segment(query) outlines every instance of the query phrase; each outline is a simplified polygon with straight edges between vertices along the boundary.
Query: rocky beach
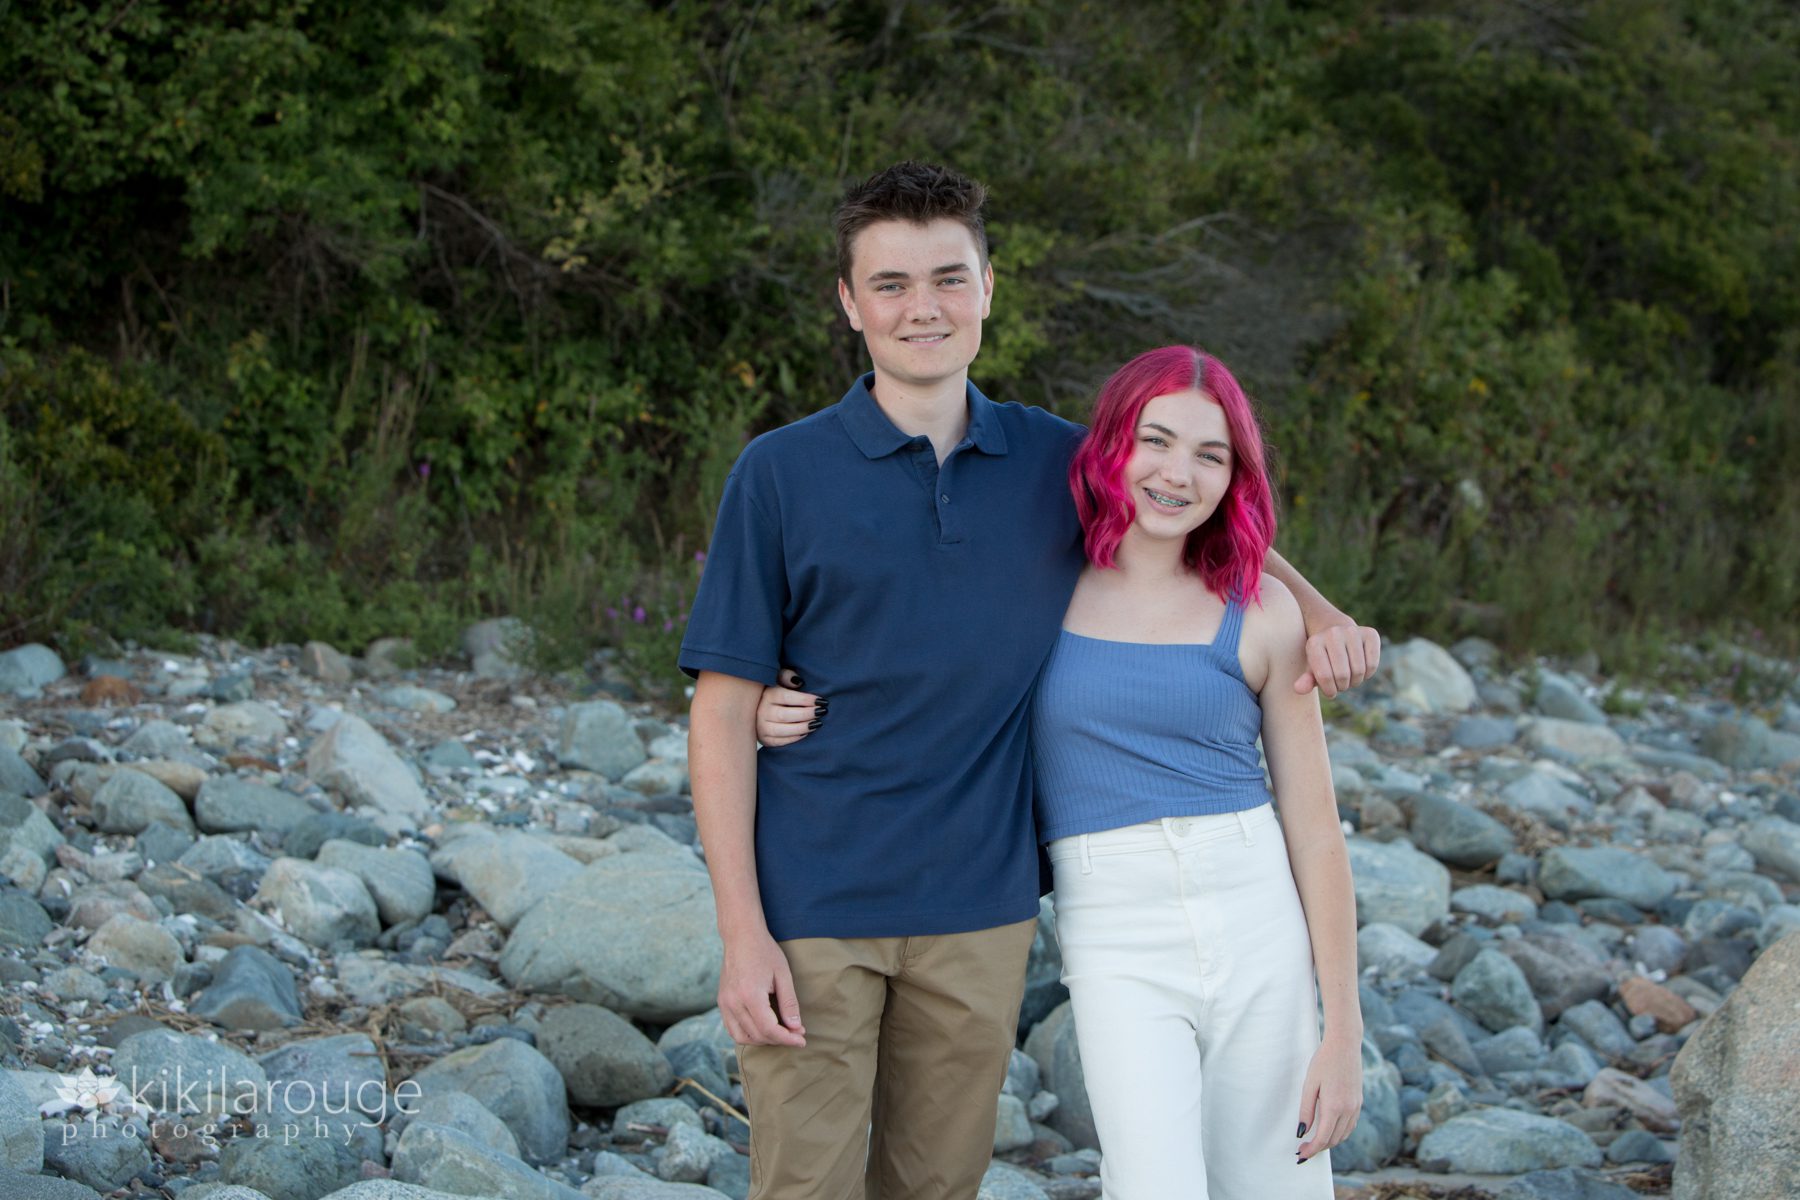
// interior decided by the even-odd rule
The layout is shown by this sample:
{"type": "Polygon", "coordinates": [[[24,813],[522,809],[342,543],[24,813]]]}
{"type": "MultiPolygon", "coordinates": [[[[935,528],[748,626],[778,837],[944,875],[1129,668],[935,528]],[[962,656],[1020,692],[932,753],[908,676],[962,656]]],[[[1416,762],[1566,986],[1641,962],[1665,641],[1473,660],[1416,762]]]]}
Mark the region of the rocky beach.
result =
{"type": "MultiPolygon", "coordinates": [[[[704,1200],[747,1195],[746,1107],[713,998],[722,954],[687,790],[685,716],[640,697],[603,662],[581,677],[538,677],[515,663],[516,625],[474,625],[457,660],[416,666],[405,642],[379,641],[352,658],[323,643],[256,649],[201,638],[187,654],[131,649],[69,662],[38,644],[0,652],[0,1197],[28,1200],[144,1195],[200,1200],[704,1200]]],[[[1378,680],[1328,707],[1332,770],[1354,867],[1365,1040],[1363,1120],[1332,1157],[1340,1197],[1434,1196],[1507,1200],[1773,1200],[1800,1195],[1800,697],[1794,665],[1739,652],[1738,668],[1779,684],[1754,708],[1702,683],[1680,694],[1622,688],[1575,663],[1507,664],[1492,645],[1473,638],[1446,649],[1420,639],[1388,646],[1378,680]]],[[[1100,1195],[1095,1141],[1046,902],[982,1200],[1083,1200],[1100,1195]]]]}

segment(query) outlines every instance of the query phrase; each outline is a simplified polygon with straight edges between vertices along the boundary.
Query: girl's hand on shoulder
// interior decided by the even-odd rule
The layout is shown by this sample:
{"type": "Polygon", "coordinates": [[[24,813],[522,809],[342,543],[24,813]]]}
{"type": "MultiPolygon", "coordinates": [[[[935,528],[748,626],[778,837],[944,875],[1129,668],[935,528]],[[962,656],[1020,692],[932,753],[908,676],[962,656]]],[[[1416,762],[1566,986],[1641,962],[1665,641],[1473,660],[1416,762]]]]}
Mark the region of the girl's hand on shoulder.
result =
{"type": "Polygon", "coordinates": [[[821,725],[828,710],[829,702],[816,695],[799,690],[804,684],[791,668],[782,668],[776,685],[764,687],[756,712],[756,738],[765,747],[785,746],[802,740],[821,725]]]}
{"type": "Polygon", "coordinates": [[[1304,1138],[1297,1150],[1297,1160],[1302,1162],[1344,1141],[1356,1127],[1362,1103],[1361,1039],[1333,1038],[1328,1034],[1313,1057],[1303,1083],[1299,1111],[1299,1129],[1296,1136],[1304,1138]]]}

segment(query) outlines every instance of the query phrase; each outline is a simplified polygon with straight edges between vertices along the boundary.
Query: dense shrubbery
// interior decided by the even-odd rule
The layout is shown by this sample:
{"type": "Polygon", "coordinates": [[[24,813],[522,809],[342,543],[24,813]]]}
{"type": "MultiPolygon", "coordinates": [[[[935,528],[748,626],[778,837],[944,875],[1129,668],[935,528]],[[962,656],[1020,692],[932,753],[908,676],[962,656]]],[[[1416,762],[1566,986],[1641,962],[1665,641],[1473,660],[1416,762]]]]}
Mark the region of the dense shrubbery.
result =
{"type": "Polygon", "coordinates": [[[0,639],[210,628],[260,640],[321,636],[348,646],[398,631],[441,645],[470,614],[522,612],[566,659],[608,641],[653,670],[678,629],[721,480],[746,435],[833,401],[861,359],[833,306],[827,215],[844,180],[908,155],[951,160],[991,183],[998,297],[975,377],[990,393],[1082,415],[1095,382],[1135,349],[1175,339],[1207,344],[1257,386],[1286,472],[1283,547],[1349,608],[1396,631],[1480,630],[1556,651],[1726,620],[1760,626],[1791,645],[1800,590],[1800,292],[1798,16],[1779,0],[1197,4],[670,4],[457,0],[48,3],[0,9],[0,639]]]}

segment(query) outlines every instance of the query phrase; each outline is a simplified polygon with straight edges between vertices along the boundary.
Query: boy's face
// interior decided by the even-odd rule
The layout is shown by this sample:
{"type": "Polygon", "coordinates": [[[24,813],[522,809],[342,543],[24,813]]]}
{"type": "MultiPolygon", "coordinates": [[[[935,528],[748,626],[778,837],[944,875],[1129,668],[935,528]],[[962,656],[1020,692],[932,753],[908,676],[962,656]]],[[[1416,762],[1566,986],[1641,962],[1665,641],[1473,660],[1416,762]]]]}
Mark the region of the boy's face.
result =
{"type": "Polygon", "coordinates": [[[991,267],[985,266],[972,232],[952,218],[923,224],[899,220],[876,222],[858,233],[852,247],[852,280],[839,280],[839,296],[852,327],[863,334],[876,371],[878,388],[883,378],[905,387],[924,388],[962,380],[980,347],[982,322],[989,314],[993,281],[991,267]]]}

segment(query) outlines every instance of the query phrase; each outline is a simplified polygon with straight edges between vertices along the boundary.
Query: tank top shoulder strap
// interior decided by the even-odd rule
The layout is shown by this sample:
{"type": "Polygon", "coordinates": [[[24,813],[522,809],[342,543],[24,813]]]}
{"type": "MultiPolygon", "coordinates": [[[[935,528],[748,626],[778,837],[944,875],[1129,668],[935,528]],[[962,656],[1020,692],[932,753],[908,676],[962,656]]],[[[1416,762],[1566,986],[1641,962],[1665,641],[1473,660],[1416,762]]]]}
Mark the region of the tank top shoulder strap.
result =
{"type": "Polygon", "coordinates": [[[1212,644],[1217,654],[1235,663],[1237,657],[1245,607],[1234,592],[1227,599],[1226,610],[1212,644]]]}

